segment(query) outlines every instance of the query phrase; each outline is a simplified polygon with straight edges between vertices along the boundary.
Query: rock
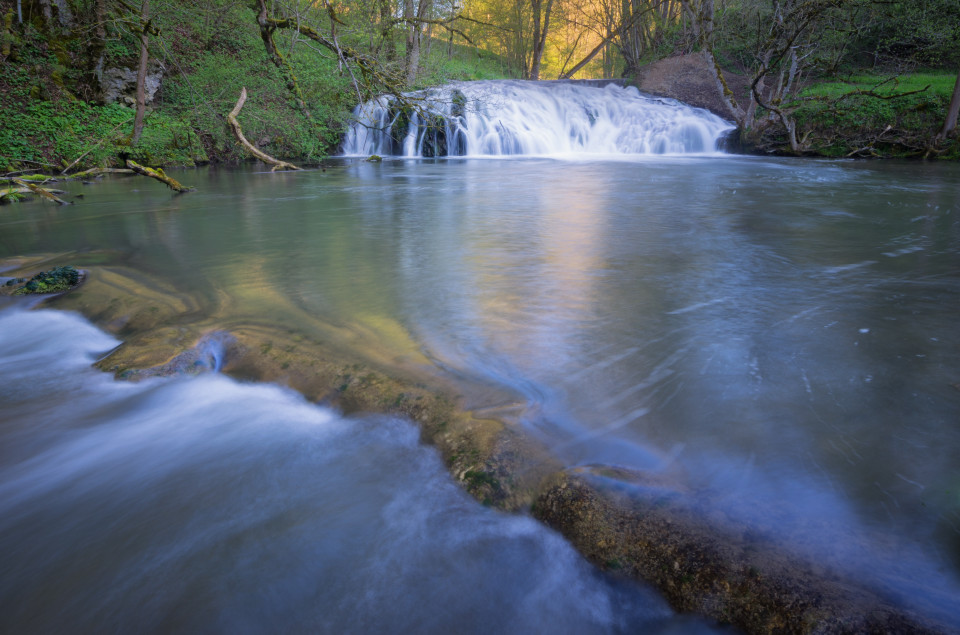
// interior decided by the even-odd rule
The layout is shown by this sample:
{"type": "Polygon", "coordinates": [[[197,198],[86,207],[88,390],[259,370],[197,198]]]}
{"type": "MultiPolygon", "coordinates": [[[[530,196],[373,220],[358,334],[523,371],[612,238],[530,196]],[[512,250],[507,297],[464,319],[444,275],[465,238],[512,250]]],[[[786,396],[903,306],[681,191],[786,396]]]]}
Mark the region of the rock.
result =
{"type": "Polygon", "coordinates": [[[454,89],[451,94],[452,103],[451,108],[451,117],[461,117],[465,116],[467,101],[467,99],[464,93],[458,89],[454,89]]]}
{"type": "Polygon", "coordinates": [[[705,502],[692,499],[667,483],[636,475],[594,469],[559,472],[545,482],[534,504],[533,515],[568,538],[585,557],[602,568],[647,581],[659,589],[677,611],[698,613],[753,633],[898,633],[929,634],[950,632],[946,626],[928,621],[888,602],[885,596],[832,569],[828,562],[811,563],[795,555],[777,541],[720,514],[704,514],[705,502]]]}
{"type": "MultiPolygon", "coordinates": [[[[44,294],[65,291],[77,285],[81,280],[81,272],[72,266],[61,266],[48,271],[42,271],[35,275],[14,291],[12,295],[44,294]]],[[[21,277],[7,282],[5,286],[11,286],[24,281],[21,277]]]]}
{"type": "MultiPolygon", "coordinates": [[[[732,120],[733,116],[722,99],[710,66],[706,58],[698,53],[666,58],[642,67],[636,72],[636,85],[640,91],[653,95],[675,99],[696,107],[704,108],[728,120],[732,120]]],[[[745,76],[725,71],[724,76],[739,103],[744,101],[748,95],[749,81],[745,76]]]]}
{"type": "MultiPolygon", "coordinates": [[[[137,70],[124,67],[112,67],[104,70],[100,78],[101,96],[104,103],[122,102],[130,105],[137,103],[135,99],[137,79],[137,70]]],[[[149,65],[145,83],[145,103],[151,103],[155,95],[160,88],[162,83],[163,66],[158,61],[154,61],[149,65]]]]}

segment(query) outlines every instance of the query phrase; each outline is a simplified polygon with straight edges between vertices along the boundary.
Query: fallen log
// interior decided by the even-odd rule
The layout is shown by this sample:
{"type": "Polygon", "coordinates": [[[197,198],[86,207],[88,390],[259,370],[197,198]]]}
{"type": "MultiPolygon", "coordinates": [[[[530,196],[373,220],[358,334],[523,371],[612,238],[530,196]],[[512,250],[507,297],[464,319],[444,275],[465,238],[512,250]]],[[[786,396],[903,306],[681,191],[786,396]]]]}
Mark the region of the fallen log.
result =
{"type": "Polygon", "coordinates": [[[248,141],[243,134],[239,123],[237,117],[245,102],[247,97],[245,86],[241,92],[240,96],[237,103],[231,112],[227,116],[227,120],[236,138],[243,147],[254,156],[264,162],[274,166],[271,171],[275,171],[279,169],[286,170],[302,170],[298,166],[279,160],[261,151],[248,141]]]}
{"type": "Polygon", "coordinates": [[[137,174],[155,179],[165,184],[170,188],[179,193],[191,192],[196,188],[186,187],[182,185],[174,179],[166,175],[160,167],[155,169],[143,166],[129,159],[126,162],[127,167],[137,174]]]}
{"type": "Polygon", "coordinates": [[[14,178],[10,180],[22,188],[26,188],[31,192],[37,195],[62,205],[69,205],[70,203],[56,196],[52,191],[29,182],[18,178],[14,178]]]}

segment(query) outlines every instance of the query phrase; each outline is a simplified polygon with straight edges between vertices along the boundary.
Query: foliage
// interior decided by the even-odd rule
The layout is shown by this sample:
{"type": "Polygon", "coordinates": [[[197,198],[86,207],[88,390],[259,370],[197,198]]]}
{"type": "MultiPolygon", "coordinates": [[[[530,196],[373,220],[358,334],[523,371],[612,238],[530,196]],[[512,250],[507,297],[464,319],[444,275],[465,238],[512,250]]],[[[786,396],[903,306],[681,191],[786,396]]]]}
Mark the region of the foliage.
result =
{"type": "MultiPolygon", "coordinates": [[[[0,15],[9,16],[10,28],[0,25],[4,43],[10,43],[10,54],[0,54],[0,109],[5,114],[0,129],[0,171],[61,168],[77,160],[74,170],[95,166],[121,166],[127,157],[146,165],[192,165],[208,161],[239,161],[247,158],[224,122],[244,86],[250,97],[240,119],[247,136],[271,156],[314,162],[336,151],[351,110],[359,100],[369,98],[376,85],[353,85],[354,76],[339,58],[289,30],[278,29],[273,37],[303,94],[309,117],[305,117],[285,85],[286,79],[265,51],[254,7],[246,0],[208,0],[202,3],[155,0],[151,2],[152,26],[160,30],[150,35],[150,56],[164,68],[163,84],[148,109],[140,142],[130,145],[134,110],[120,103],[100,104],[96,71],[112,67],[135,68],[139,52],[137,7],[115,0],[68,0],[78,24],[71,30],[43,23],[39,9],[29,3],[24,25],[14,24],[11,0],[0,0],[0,15]],[[108,9],[105,20],[95,24],[97,4],[108,9]],[[102,28],[100,47],[93,45],[98,23],[102,28]]],[[[427,38],[418,85],[428,85],[458,79],[509,77],[501,57],[449,39],[427,38]]],[[[373,35],[382,35],[389,44],[379,43],[385,67],[395,55],[404,30],[395,24],[382,33],[368,22],[340,33],[337,42],[370,50],[373,35]]],[[[309,3],[283,5],[306,20],[326,15],[309,3]]],[[[378,15],[378,0],[353,0],[368,15],[378,15]]],[[[439,1],[437,11],[453,9],[439,1]]]]}

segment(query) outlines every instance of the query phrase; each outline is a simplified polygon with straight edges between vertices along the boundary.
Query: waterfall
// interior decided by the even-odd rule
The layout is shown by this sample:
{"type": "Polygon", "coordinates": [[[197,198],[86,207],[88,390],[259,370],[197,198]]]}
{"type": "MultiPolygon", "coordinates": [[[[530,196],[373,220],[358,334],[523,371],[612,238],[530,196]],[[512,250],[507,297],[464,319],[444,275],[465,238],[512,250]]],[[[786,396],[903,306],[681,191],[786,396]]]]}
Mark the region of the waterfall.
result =
{"type": "Polygon", "coordinates": [[[385,155],[413,157],[462,156],[622,154],[626,155],[715,153],[718,139],[734,126],[710,112],[675,101],[641,94],[636,88],[595,82],[498,80],[455,83],[408,94],[409,105],[402,105],[393,96],[383,96],[359,105],[354,112],[355,121],[346,134],[342,154],[349,156],[385,155]]]}

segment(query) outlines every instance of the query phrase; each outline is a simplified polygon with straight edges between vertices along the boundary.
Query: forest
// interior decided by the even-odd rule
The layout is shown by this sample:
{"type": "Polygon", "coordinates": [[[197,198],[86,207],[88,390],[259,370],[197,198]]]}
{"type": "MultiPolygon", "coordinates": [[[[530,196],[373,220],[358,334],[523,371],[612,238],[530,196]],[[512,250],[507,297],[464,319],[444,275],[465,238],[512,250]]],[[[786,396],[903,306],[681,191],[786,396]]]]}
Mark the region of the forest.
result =
{"type": "Polygon", "coordinates": [[[736,123],[743,150],[797,155],[959,157],[955,125],[960,104],[960,5],[951,0],[588,0],[347,0],[336,2],[297,0],[208,0],[196,3],[167,0],[3,0],[0,4],[0,169],[7,172],[75,170],[122,165],[127,158],[158,167],[240,161],[250,156],[231,133],[226,118],[245,86],[249,98],[239,120],[251,144],[269,155],[313,164],[336,152],[353,107],[372,96],[467,79],[635,78],[649,63],[677,56],[702,58],[725,107],[720,115],[736,123]]]}

